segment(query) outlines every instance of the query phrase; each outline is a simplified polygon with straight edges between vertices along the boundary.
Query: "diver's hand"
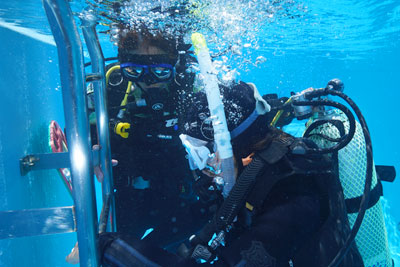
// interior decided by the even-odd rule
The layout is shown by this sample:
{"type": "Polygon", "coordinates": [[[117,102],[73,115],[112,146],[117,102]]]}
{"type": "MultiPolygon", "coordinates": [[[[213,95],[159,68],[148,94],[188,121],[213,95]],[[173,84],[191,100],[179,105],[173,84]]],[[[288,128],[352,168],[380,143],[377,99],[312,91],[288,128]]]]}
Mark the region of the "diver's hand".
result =
{"type": "Polygon", "coordinates": [[[221,164],[222,162],[219,156],[219,152],[217,150],[215,153],[207,159],[207,163],[205,168],[202,171],[202,173],[210,177],[214,177],[222,175],[221,174],[221,164]]]}
{"type": "Polygon", "coordinates": [[[219,179],[223,179],[222,178],[218,176],[214,177],[210,177],[205,175],[201,175],[192,185],[193,190],[198,197],[201,202],[206,203],[206,205],[210,205],[209,208],[210,208],[212,203],[216,203],[214,202],[222,197],[221,193],[222,189],[222,188],[219,184],[219,179]]]}
{"type": "MultiPolygon", "coordinates": [[[[101,168],[101,165],[98,165],[94,167],[94,172],[97,179],[100,183],[102,183],[104,179],[104,174],[101,168]]],[[[112,165],[113,167],[117,165],[118,163],[118,161],[114,159],[112,159],[112,165]]],[[[94,152],[95,151],[100,149],[100,146],[98,145],[94,145],[93,148],[94,152]]]]}

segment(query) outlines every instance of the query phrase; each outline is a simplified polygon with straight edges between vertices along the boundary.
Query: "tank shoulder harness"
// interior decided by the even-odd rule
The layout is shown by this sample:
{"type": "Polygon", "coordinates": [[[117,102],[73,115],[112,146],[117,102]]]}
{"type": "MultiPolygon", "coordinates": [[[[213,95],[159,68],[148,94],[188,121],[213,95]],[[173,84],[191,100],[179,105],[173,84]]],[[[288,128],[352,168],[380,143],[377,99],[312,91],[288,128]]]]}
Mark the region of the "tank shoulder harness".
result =
{"type": "Polygon", "coordinates": [[[267,148],[257,153],[257,154],[265,163],[265,171],[269,172],[268,179],[257,179],[253,188],[247,199],[246,208],[252,212],[255,207],[256,211],[261,206],[274,185],[280,181],[290,176],[298,174],[313,175],[326,173],[327,174],[331,174],[331,163],[328,159],[322,160],[320,156],[305,154],[308,148],[317,147],[312,141],[305,138],[297,138],[287,135],[282,135],[277,139],[273,140],[267,148]]]}

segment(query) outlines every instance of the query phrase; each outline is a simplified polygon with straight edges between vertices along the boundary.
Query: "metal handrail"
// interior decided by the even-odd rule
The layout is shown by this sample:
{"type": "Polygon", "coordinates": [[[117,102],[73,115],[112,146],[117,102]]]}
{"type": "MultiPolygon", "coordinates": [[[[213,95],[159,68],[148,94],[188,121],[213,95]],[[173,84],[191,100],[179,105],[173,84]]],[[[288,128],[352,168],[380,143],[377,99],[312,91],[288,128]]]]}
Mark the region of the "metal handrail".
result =
{"type": "Polygon", "coordinates": [[[70,154],[72,183],[73,187],[73,194],[77,224],[77,237],[79,245],[79,254],[81,266],[99,266],[99,256],[97,240],[98,230],[96,205],[89,129],[89,125],[86,100],[85,79],[82,46],[78,31],[69,4],[67,0],[43,0],[43,3],[53,35],[57,45],[58,53],[65,121],[67,132],[66,132],[70,154]]]}
{"type": "Polygon", "coordinates": [[[110,210],[111,220],[108,218],[107,229],[106,230],[116,232],[115,215],[115,204],[113,190],[112,169],[110,143],[109,127],[108,126],[109,119],[107,111],[105,75],[104,58],[95,28],[98,20],[97,16],[94,15],[93,12],[84,10],[81,14],[80,17],[82,24],[82,31],[88,51],[90,56],[91,62],[92,73],[96,73],[100,74],[101,78],[97,80],[93,81],[95,104],[97,130],[98,142],[101,148],[100,151],[100,162],[104,176],[104,179],[102,183],[102,197],[103,203],[110,203],[110,210]],[[107,201],[107,196],[109,196],[109,201],[107,201]]]}

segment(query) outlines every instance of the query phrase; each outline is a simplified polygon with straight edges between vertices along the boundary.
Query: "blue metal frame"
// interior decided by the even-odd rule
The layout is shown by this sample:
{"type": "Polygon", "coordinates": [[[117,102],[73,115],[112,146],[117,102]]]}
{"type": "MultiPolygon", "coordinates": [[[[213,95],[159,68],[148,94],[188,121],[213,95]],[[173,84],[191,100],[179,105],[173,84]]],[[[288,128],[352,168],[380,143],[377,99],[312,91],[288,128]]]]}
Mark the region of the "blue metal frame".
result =
{"type": "Polygon", "coordinates": [[[73,207],[59,207],[55,208],[49,208],[25,210],[7,211],[0,211],[0,239],[8,239],[28,236],[43,235],[62,233],[67,233],[76,231],[76,227],[74,223],[74,218],[73,207]]]}
{"type": "Polygon", "coordinates": [[[109,119],[107,111],[105,75],[105,68],[104,59],[95,29],[98,19],[91,11],[85,11],[81,13],[80,17],[82,24],[82,31],[85,41],[91,60],[92,73],[101,74],[101,79],[93,81],[95,104],[98,141],[101,148],[100,151],[100,159],[102,170],[104,175],[104,179],[102,183],[102,197],[103,203],[110,203],[111,208],[110,211],[111,216],[108,220],[107,227],[107,231],[116,231],[115,216],[115,204],[113,190],[112,167],[110,145],[109,126],[109,119]],[[109,196],[109,201],[107,201],[107,196],[109,196]]]}
{"type": "MultiPolygon", "coordinates": [[[[57,153],[51,153],[33,154],[27,155],[20,159],[20,168],[21,176],[24,176],[30,171],[49,169],[69,168],[71,167],[70,160],[70,152],[59,152],[57,153]]],[[[100,158],[100,150],[92,150],[92,159],[94,166],[101,165],[100,158]]]]}
{"type": "Polygon", "coordinates": [[[69,4],[67,0],[42,0],[51,29],[57,45],[59,61],[66,128],[66,135],[68,142],[68,152],[58,153],[28,155],[20,160],[20,167],[22,176],[32,170],[56,168],[70,168],[73,191],[74,207],[61,207],[40,209],[9,211],[1,211],[2,224],[0,221],[0,239],[37,235],[61,233],[77,231],[80,262],[81,266],[99,266],[98,231],[97,215],[93,173],[93,166],[101,165],[104,173],[103,190],[103,210],[101,216],[101,231],[115,231],[115,214],[112,175],[112,169],[107,110],[104,60],[95,29],[97,18],[89,13],[82,13],[82,29],[86,43],[92,62],[92,74],[85,76],[83,60],[83,51],[81,42],[69,4]],[[93,82],[95,94],[95,106],[97,118],[97,126],[100,149],[92,151],[90,140],[85,81],[93,82]]]}
{"type": "Polygon", "coordinates": [[[85,79],[82,46],[78,31],[69,4],[67,0],[43,0],[43,4],[45,9],[58,50],[59,64],[61,79],[64,113],[66,123],[68,146],[71,164],[71,173],[73,189],[73,194],[77,224],[77,237],[79,245],[79,254],[81,266],[99,266],[99,256],[97,240],[98,232],[97,215],[93,174],[91,149],[85,84],[85,79]]]}

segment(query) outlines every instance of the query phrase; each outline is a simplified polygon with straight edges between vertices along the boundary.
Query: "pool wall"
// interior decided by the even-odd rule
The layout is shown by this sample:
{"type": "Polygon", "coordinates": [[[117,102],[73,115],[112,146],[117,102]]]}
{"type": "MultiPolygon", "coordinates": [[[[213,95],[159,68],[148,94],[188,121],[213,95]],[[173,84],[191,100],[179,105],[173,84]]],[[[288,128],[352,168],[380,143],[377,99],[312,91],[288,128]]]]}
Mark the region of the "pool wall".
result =
{"type": "MultiPolygon", "coordinates": [[[[0,35],[2,39],[2,48],[0,52],[0,89],[2,93],[0,100],[0,206],[1,211],[11,210],[34,209],[49,207],[70,206],[74,203],[57,172],[53,170],[33,171],[24,176],[20,176],[19,159],[28,154],[43,153],[49,152],[49,141],[48,128],[51,120],[56,120],[63,128],[64,120],[62,98],[59,75],[57,51],[55,44],[47,36],[43,36],[28,29],[16,28],[11,25],[8,27],[0,27],[0,35]]],[[[76,233],[62,234],[0,240],[0,266],[71,266],[64,259],[76,242],[76,233]]]]}

